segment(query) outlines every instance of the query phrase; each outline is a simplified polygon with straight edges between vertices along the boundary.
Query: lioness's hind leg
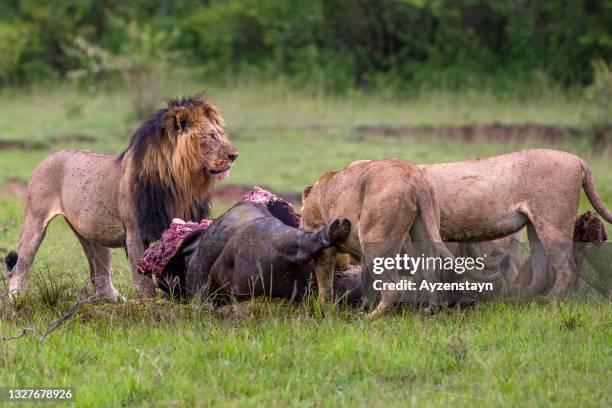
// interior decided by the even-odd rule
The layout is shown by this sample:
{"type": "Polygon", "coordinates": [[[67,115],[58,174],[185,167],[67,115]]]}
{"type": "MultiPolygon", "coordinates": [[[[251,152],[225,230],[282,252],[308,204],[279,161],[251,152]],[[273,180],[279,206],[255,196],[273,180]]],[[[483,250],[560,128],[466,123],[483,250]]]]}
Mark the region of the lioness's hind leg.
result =
{"type": "Polygon", "coordinates": [[[544,245],[540,239],[532,223],[530,221],[527,225],[527,233],[530,247],[531,257],[531,263],[532,273],[531,280],[526,289],[526,295],[536,295],[541,294],[545,291],[549,281],[548,272],[548,260],[544,245]]]}
{"type": "Polygon", "coordinates": [[[95,243],[84,238],[75,231],[87,257],[90,268],[90,276],[97,293],[105,299],[114,302],[122,300],[122,298],[114,287],[111,280],[111,262],[112,250],[95,243]]]}
{"type": "Polygon", "coordinates": [[[569,288],[573,281],[574,274],[571,257],[572,250],[571,231],[568,233],[563,233],[548,224],[534,228],[530,222],[527,229],[530,245],[532,248],[532,257],[533,275],[531,284],[528,290],[533,293],[541,293],[547,289],[549,281],[548,269],[550,265],[554,273],[555,281],[553,293],[558,294],[564,292],[569,288]]]}
{"type": "Polygon", "coordinates": [[[368,243],[366,248],[364,248],[364,258],[362,274],[369,276],[368,282],[369,286],[364,285],[364,290],[365,294],[373,298],[380,297],[380,301],[375,309],[369,316],[371,318],[384,315],[391,311],[401,298],[401,292],[389,289],[391,284],[397,284],[401,281],[395,265],[389,269],[385,268],[376,272],[375,265],[377,259],[393,259],[401,252],[401,246],[397,242],[385,243],[377,243],[368,243]]]}
{"type": "Polygon", "coordinates": [[[574,270],[573,261],[571,258],[571,253],[572,243],[558,243],[549,247],[549,252],[550,262],[555,272],[556,281],[553,290],[553,294],[560,294],[566,292],[574,282],[576,277],[574,270]]]}

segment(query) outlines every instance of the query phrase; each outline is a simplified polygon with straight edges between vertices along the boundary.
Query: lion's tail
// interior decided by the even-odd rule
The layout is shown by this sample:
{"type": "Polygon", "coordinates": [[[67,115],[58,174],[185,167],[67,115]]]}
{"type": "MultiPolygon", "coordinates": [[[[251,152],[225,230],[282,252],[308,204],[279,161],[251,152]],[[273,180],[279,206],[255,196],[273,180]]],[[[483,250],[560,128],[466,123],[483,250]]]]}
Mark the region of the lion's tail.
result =
{"type": "Polygon", "coordinates": [[[582,172],[582,182],[583,188],[590,202],[601,217],[605,219],[607,222],[612,224],[612,212],[609,211],[605,205],[596,190],[594,182],[592,173],[587,163],[583,160],[581,160],[582,172]]]}
{"type": "Polygon", "coordinates": [[[9,278],[11,277],[13,270],[13,269],[17,263],[18,259],[18,255],[16,251],[10,251],[6,256],[5,258],[6,272],[9,278]]]}

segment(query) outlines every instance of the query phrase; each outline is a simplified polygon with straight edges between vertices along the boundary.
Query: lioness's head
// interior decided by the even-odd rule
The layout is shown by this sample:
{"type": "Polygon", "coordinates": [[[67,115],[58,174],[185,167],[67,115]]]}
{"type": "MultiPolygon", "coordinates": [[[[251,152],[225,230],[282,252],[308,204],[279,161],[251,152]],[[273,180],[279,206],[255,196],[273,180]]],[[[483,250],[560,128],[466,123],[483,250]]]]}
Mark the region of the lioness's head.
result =
{"type": "Polygon", "coordinates": [[[607,236],[605,227],[598,217],[590,211],[588,211],[576,218],[574,229],[574,235],[573,240],[576,242],[590,242],[597,246],[598,246],[607,240],[607,236]]]}
{"type": "Polygon", "coordinates": [[[218,179],[222,179],[228,176],[230,168],[239,154],[231,143],[224,130],[224,122],[218,108],[212,101],[202,98],[191,97],[178,100],[172,100],[168,102],[168,107],[165,113],[163,124],[169,137],[175,139],[175,148],[172,154],[172,165],[175,173],[204,173],[218,179]]]}

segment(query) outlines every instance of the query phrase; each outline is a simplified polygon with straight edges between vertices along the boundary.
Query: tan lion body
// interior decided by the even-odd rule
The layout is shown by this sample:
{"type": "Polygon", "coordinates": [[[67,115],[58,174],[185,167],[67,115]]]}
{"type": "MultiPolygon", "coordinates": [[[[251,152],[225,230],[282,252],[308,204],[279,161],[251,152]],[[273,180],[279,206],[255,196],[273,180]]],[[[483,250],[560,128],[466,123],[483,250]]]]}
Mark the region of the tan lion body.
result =
{"type": "Polygon", "coordinates": [[[130,214],[122,214],[129,206],[108,205],[111,203],[118,203],[123,191],[129,201],[129,181],[129,177],[122,177],[123,162],[117,162],[116,156],[92,153],[85,151],[62,150],[47,157],[33,172],[26,197],[26,218],[39,218],[62,215],[69,220],[70,226],[84,238],[114,249],[123,245],[124,233],[122,222],[130,214]],[[87,177],[98,172],[98,177],[87,177]]]}
{"type": "MultiPolygon", "coordinates": [[[[396,256],[400,245],[406,241],[442,243],[439,231],[439,214],[432,188],[421,170],[410,163],[396,159],[355,162],[340,172],[328,172],[311,187],[304,190],[303,199],[303,212],[300,228],[309,231],[316,231],[333,219],[340,217],[348,218],[352,225],[350,235],[344,244],[340,245],[340,250],[361,259],[368,269],[372,270],[373,256],[396,256]],[[373,253],[364,247],[369,243],[386,243],[397,244],[387,253],[373,253]]],[[[319,296],[322,301],[329,300],[337,252],[335,247],[324,250],[315,260],[315,269],[319,286],[319,296]]],[[[384,314],[393,303],[393,294],[382,292],[383,297],[374,314],[384,314]]],[[[447,249],[445,255],[450,255],[447,249]]]]}
{"type": "Polygon", "coordinates": [[[557,276],[553,292],[558,293],[567,289],[572,282],[571,253],[574,224],[578,209],[582,187],[595,208],[608,222],[612,222],[612,215],[596,193],[590,169],[584,160],[570,153],[543,149],[531,149],[491,157],[455,163],[421,165],[432,185],[440,208],[441,220],[440,232],[445,241],[471,242],[491,240],[512,234],[526,226],[532,253],[533,277],[529,290],[535,292],[542,292],[546,282],[545,263],[549,260],[557,276]]]}
{"type": "MultiPolygon", "coordinates": [[[[43,160],[34,171],[27,188],[24,224],[19,246],[17,269],[11,274],[10,289],[13,294],[23,290],[27,271],[31,266],[36,252],[43,239],[49,222],[57,215],[63,215],[81,242],[90,264],[92,282],[100,294],[107,299],[116,301],[119,295],[112,284],[110,276],[110,249],[124,245],[126,233],[123,222],[135,225],[131,211],[128,173],[121,170],[125,162],[118,162],[116,156],[99,154],[82,151],[63,150],[52,154],[43,160]]],[[[151,294],[155,288],[135,274],[136,285],[140,290],[151,294]]]]}
{"type": "Polygon", "coordinates": [[[27,187],[24,222],[17,253],[8,254],[6,261],[10,278],[9,289],[13,295],[25,289],[27,272],[44,237],[49,222],[57,215],[62,215],[76,234],[88,258],[92,282],[101,296],[110,300],[117,300],[119,295],[110,281],[111,248],[125,246],[138,296],[149,296],[156,290],[150,277],[139,274],[136,266],[149,242],[158,238],[174,217],[192,219],[207,215],[207,196],[216,175],[226,176],[237,153],[224,135],[222,118],[213,103],[197,98],[184,98],[168,102],[168,108],[157,111],[135,133],[127,150],[120,156],[93,153],[86,151],[63,150],[49,155],[34,170],[27,187]]]}

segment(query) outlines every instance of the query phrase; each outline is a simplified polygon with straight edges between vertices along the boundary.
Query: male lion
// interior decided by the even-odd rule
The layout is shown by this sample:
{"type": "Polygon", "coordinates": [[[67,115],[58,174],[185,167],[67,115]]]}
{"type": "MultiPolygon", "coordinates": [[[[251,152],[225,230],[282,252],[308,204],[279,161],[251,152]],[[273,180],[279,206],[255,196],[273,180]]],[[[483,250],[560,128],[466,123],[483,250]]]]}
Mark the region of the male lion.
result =
{"type": "Polygon", "coordinates": [[[238,154],[223,131],[223,119],[216,105],[210,101],[199,97],[186,97],[168,101],[166,108],[156,111],[135,132],[127,149],[118,156],[71,150],[63,150],[49,155],[34,170],[27,187],[25,217],[17,254],[13,250],[5,259],[10,280],[9,290],[12,295],[24,290],[26,276],[45,234],[49,222],[57,215],[63,215],[82,245],[89,262],[91,278],[98,293],[107,300],[116,301],[119,296],[111,281],[111,248],[125,246],[132,271],[132,277],[139,297],[153,296],[155,289],[151,278],[138,273],[136,265],[148,244],[158,238],[174,217],[186,219],[200,219],[208,216],[208,195],[215,178],[225,178],[238,154]]]}
{"type": "MultiPolygon", "coordinates": [[[[433,243],[428,250],[437,251],[441,256],[453,257],[443,244],[439,231],[439,211],[433,191],[423,171],[413,164],[397,159],[382,160],[354,162],[340,172],[327,172],[312,186],[305,189],[303,195],[303,211],[300,228],[312,232],[320,230],[333,219],[344,217],[350,221],[352,226],[349,236],[344,243],[323,250],[315,259],[315,271],[319,288],[319,297],[322,302],[330,299],[334,269],[338,250],[363,260],[366,275],[373,271],[374,257],[394,257],[403,244],[410,240],[417,243],[433,243]]],[[[383,291],[381,301],[372,316],[383,314],[394,304],[396,293],[383,291]]]]}
{"type": "Polygon", "coordinates": [[[575,279],[571,266],[573,232],[582,187],[595,210],[608,222],[612,224],[612,213],[608,210],[595,190],[592,173],[586,162],[577,156],[566,152],[543,149],[530,149],[486,158],[453,163],[419,165],[429,179],[440,207],[441,223],[440,232],[445,241],[471,242],[493,240],[516,232],[526,225],[532,256],[533,276],[527,292],[542,293],[546,287],[546,265],[548,260],[555,272],[556,280],[553,290],[556,294],[565,291],[575,279]]]}

